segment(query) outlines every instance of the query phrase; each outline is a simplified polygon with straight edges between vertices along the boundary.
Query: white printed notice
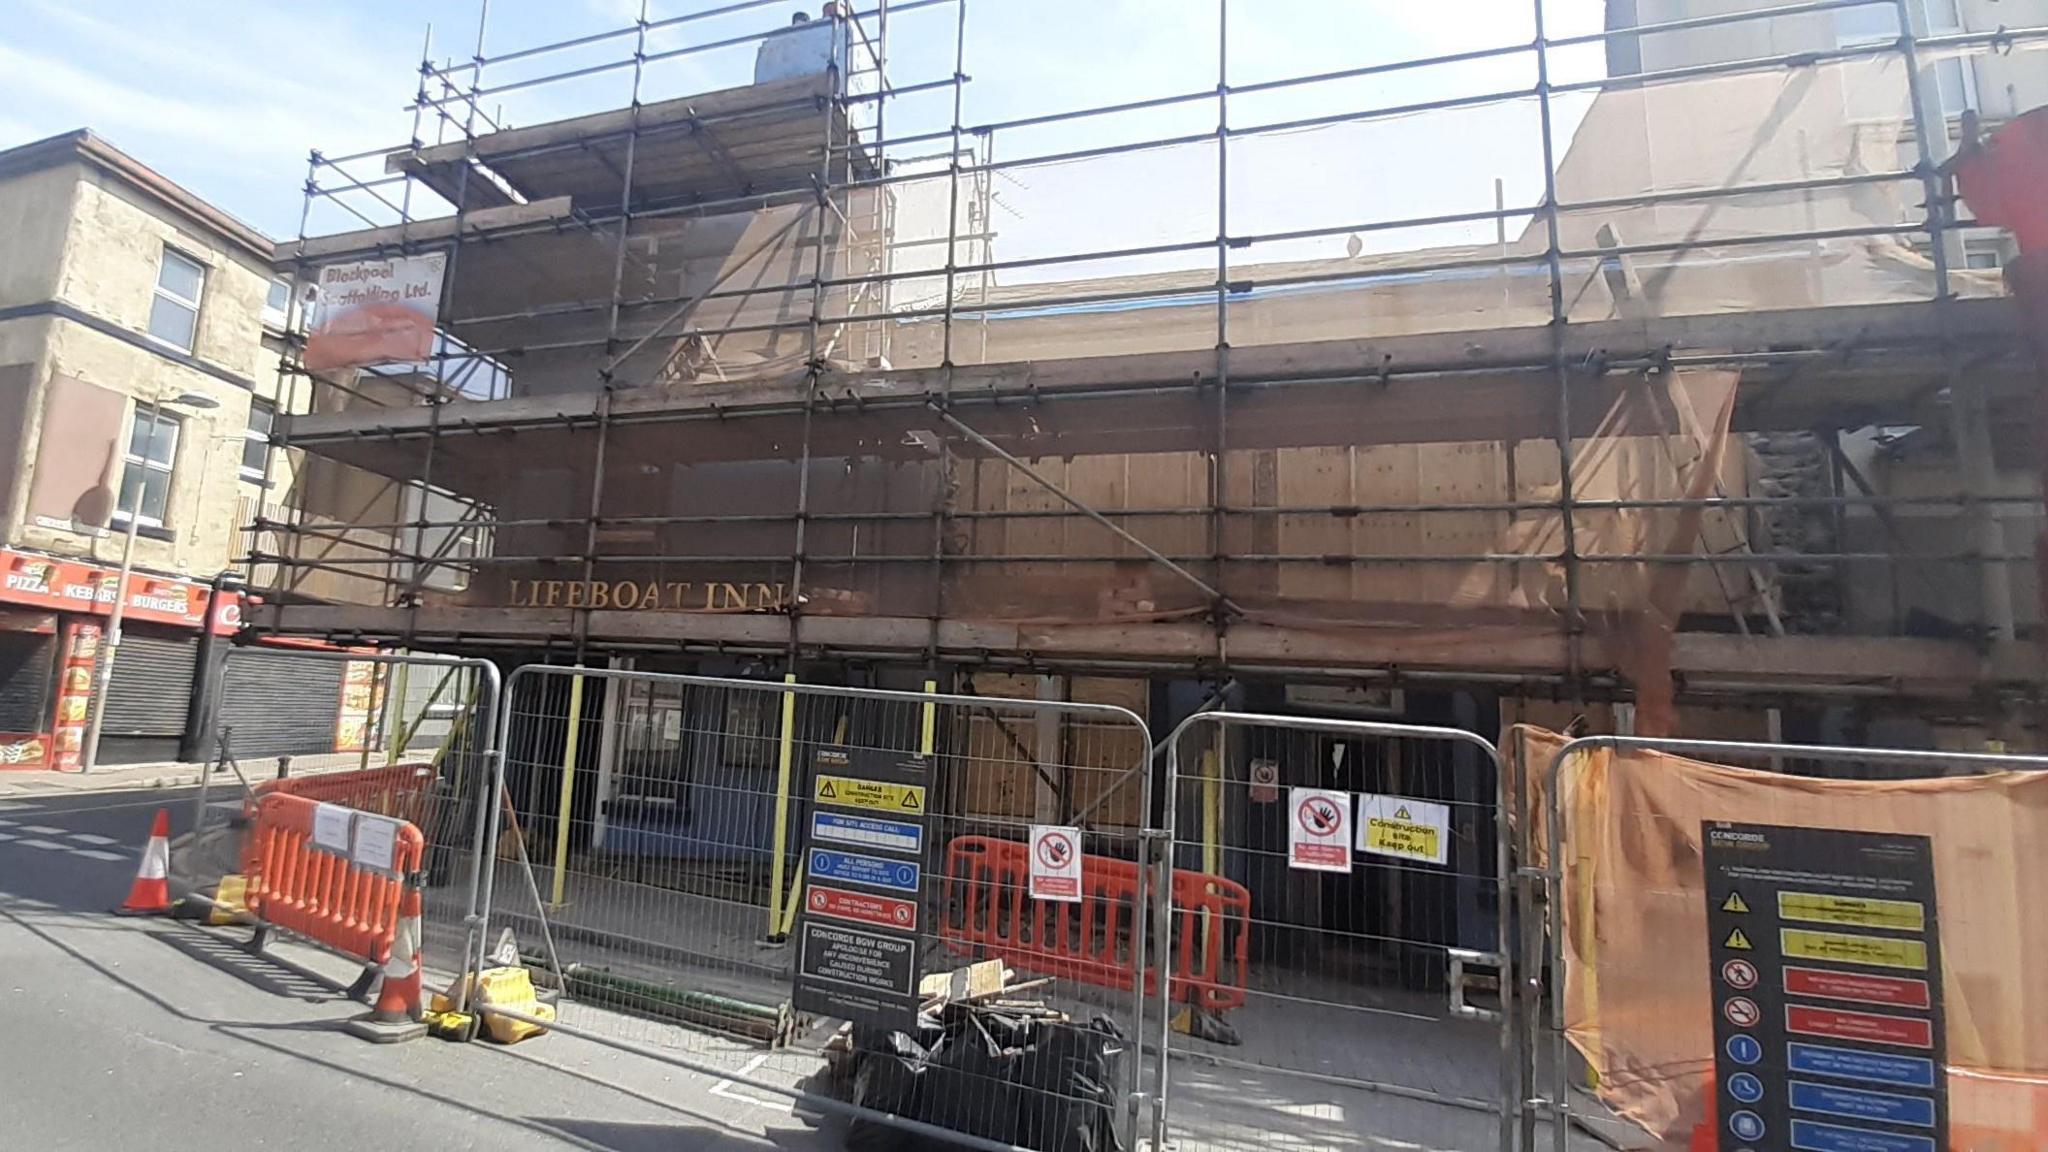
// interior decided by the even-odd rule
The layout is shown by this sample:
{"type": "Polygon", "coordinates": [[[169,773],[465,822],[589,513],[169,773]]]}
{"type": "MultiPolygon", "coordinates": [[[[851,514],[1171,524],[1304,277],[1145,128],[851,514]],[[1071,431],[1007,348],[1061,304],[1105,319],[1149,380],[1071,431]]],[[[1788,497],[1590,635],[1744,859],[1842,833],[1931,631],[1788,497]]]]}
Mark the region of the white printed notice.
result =
{"type": "Polygon", "coordinates": [[[1443,865],[1448,862],[1450,831],[1450,811],[1447,805],[1391,795],[1360,794],[1358,804],[1357,848],[1366,853],[1443,865]]]}
{"type": "Polygon", "coordinates": [[[1030,828],[1030,852],[1029,893],[1032,898],[1066,902],[1079,902],[1082,898],[1082,858],[1079,829],[1075,827],[1035,825],[1030,828]]]}
{"type": "Polygon", "coordinates": [[[1351,796],[1348,792],[1295,787],[1290,790],[1290,868],[1349,873],[1352,869],[1351,796]]]}
{"type": "Polygon", "coordinates": [[[356,822],[352,859],[357,866],[387,872],[393,871],[400,822],[389,818],[364,814],[356,822]]]}
{"type": "Polygon", "coordinates": [[[351,851],[351,821],[355,814],[354,810],[341,805],[319,802],[314,812],[312,840],[317,848],[346,855],[351,851]]]}

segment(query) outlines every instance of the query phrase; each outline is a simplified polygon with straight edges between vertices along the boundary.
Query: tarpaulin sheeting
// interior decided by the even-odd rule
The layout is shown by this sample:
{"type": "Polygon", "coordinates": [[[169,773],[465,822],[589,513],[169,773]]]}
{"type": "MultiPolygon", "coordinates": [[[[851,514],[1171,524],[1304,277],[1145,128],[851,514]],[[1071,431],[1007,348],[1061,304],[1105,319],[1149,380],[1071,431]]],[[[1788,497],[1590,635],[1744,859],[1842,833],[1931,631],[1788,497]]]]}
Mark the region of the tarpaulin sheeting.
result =
{"type": "MultiPolygon", "coordinates": [[[[2048,914],[2048,771],[1884,781],[1824,779],[1733,767],[1650,751],[1594,749],[1573,757],[1557,776],[1562,827],[1563,990],[1567,1038],[1592,1069],[1601,1101],[1678,1149],[1712,1106],[1713,1018],[1701,843],[1702,820],[1920,834],[1931,839],[1940,926],[1952,1148],[2039,1148],[2048,1131],[2048,914]]],[[[1528,836],[1538,862],[1546,859],[1549,765],[1566,738],[1524,725],[1503,741],[1518,773],[1528,836]]]]}

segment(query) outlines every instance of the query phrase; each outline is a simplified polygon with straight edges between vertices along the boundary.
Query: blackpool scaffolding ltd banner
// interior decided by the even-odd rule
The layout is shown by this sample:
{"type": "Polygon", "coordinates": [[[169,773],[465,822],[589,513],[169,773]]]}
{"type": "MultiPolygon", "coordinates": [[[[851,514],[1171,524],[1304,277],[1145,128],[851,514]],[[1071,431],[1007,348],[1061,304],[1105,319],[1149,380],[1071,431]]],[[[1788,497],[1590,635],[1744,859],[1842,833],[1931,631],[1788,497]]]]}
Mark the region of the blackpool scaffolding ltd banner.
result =
{"type": "Polygon", "coordinates": [[[425,360],[431,355],[447,254],[437,254],[326,265],[318,270],[315,306],[304,352],[304,367],[313,371],[425,360]]]}

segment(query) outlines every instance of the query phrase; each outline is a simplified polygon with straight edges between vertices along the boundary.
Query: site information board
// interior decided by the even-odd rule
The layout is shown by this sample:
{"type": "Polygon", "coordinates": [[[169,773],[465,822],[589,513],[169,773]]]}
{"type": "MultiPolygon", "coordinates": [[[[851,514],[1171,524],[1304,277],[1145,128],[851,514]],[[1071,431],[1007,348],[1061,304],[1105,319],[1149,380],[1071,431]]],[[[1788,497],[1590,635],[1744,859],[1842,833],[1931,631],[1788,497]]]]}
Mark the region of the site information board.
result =
{"type": "Polygon", "coordinates": [[[795,1009],[905,1031],[915,1026],[920,953],[919,928],[930,770],[927,756],[876,750],[829,747],[817,751],[807,791],[814,808],[803,845],[805,892],[796,939],[798,958],[792,1001],[795,1009]]]}
{"type": "Polygon", "coordinates": [[[1946,1152],[1947,1102],[1940,957],[1930,841],[1924,836],[1710,822],[1702,825],[1716,1052],[1717,1147],[1724,1152],[1946,1152]]]}

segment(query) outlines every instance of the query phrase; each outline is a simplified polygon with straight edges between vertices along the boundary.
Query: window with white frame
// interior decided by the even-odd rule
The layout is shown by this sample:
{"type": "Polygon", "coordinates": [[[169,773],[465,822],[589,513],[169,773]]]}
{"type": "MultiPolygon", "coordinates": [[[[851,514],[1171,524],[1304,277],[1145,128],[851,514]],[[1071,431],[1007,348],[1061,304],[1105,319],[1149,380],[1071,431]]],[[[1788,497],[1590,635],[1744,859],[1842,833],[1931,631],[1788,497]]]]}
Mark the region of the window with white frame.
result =
{"type": "Polygon", "coordinates": [[[133,420],[121,482],[115,519],[125,522],[130,517],[135,517],[142,526],[161,527],[165,524],[181,426],[177,417],[138,404],[133,420]]]}
{"type": "Polygon", "coordinates": [[[148,323],[148,333],[154,339],[188,353],[194,349],[199,314],[205,279],[205,268],[201,263],[166,246],[163,251],[148,323]]]}
{"type": "Polygon", "coordinates": [[[1965,236],[1963,250],[1965,268],[1977,270],[1996,270],[2004,267],[2012,257],[2012,243],[2004,233],[1988,232],[1965,236]]]}
{"type": "Polygon", "coordinates": [[[262,320],[266,326],[281,330],[289,328],[292,284],[288,278],[278,277],[270,281],[262,314],[262,320]]]}
{"type": "Polygon", "coordinates": [[[269,401],[252,396],[242,446],[240,474],[243,479],[261,483],[264,479],[271,447],[270,438],[275,420],[275,406],[269,401]]]}
{"type": "MultiPolygon", "coordinates": [[[[1834,10],[1833,14],[1837,46],[1854,47],[1895,43],[1901,36],[1896,6],[1890,3],[1881,2],[1834,10]]],[[[1951,119],[1979,105],[1970,61],[1954,56],[1931,59],[1923,53],[1920,58],[1937,89],[1941,116],[1951,119]]],[[[1945,36],[1965,32],[1957,0],[1910,0],[1920,7],[1926,36],[1945,36]]]]}

